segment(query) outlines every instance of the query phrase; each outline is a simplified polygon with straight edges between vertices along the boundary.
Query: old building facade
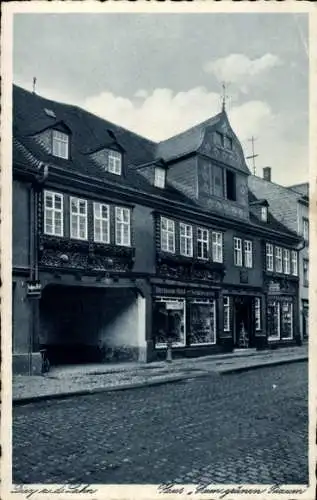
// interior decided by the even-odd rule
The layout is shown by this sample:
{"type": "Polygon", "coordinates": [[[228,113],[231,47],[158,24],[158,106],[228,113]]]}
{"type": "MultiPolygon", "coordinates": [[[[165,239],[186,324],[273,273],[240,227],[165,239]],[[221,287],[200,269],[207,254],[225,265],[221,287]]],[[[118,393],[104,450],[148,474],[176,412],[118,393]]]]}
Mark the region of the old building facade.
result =
{"type": "Polygon", "coordinates": [[[297,253],[301,239],[277,220],[248,187],[249,171],[245,162],[241,146],[231,127],[225,111],[183,133],[157,144],[78,108],[51,101],[14,86],[13,143],[13,370],[34,372],[39,369],[42,349],[46,349],[51,363],[60,363],[135,359],[146,362],[164,357],[173,319],[173,345],[176,356],[195,356],[239,348],[263,347],[269,344],[288,345],[295,342],[298,334],[298,272],[297,253]],[[269,267],[272,250],[277,266],[269,267]]]}
{"type": "Polygon", "coordinates": [[[301,339],[308,339],[309,293],[309,184],[305,183],[287,187],[279,185],[272,181],[272,169],[266,166],[263,170],[263,178],[252,176],[249,177],[249,186],[255,195],[260,198],[265,197],[269,205],[270,212],[285,226],[302,237],[303,243],[300,247],[298,258],[299,294],[299,303],[300,329],[301,339]]]}

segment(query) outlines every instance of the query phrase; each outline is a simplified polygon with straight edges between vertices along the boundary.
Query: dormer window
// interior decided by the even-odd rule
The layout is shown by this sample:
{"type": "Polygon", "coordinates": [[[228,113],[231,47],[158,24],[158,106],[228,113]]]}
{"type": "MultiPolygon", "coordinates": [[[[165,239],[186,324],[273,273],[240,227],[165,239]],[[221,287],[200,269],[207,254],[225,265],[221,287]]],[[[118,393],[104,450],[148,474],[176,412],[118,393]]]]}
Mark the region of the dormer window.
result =
{"type": "Polygon", "coordinates": [[[224,147],[227,149],[232,150],[232,139],[229,137],[225,135],[224,136],[224,147]]]}
{"type": "Polygon", "coordinates": [[[166,175],[166,171],[164,168],[160,167],[155,167],[155,171],[154,186],[160,188],[165,188],[166,175]]]}
{"type": "Polygon", "coordinates": [[[122,169],[122,154],[117,151],[111,150],[110,152],[109,150],[108,161],[108,172],[112,173],[116,175],[121,175],[122,169]]]}
{"type": "Polygon", "coordinates": [[[268,216],[268,208],[266,206],[262,206],[261,209],[261,221],[266,222],[267,222],[268,216]]]}
{"type": "Polygon", "coordinates": [[[53,156],[65,159],[69,159],[69,136],[65,133],[61,132],[57,130],[53,130],[52,133],[52,152],[53,156]]]}

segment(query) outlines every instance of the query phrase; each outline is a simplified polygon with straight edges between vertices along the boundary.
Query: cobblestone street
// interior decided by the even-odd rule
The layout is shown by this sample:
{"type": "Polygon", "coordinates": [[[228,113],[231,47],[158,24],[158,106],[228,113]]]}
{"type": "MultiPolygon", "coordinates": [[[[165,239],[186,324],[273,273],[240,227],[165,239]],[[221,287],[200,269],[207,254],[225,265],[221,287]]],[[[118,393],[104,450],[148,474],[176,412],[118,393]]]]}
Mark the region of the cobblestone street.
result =
{"type": "Polygon", "coordinates": [[[126,483],[142,484],[177,483],[219,483],[306,484],[308,480],[308,453],[307,362],[294,363],[230,375],[211,374],[206,377],[177,383],[117,392],[105,393],[37,403],[13,408],[13,482],[18,483],[101,483],[105,484],[126,483]]]}

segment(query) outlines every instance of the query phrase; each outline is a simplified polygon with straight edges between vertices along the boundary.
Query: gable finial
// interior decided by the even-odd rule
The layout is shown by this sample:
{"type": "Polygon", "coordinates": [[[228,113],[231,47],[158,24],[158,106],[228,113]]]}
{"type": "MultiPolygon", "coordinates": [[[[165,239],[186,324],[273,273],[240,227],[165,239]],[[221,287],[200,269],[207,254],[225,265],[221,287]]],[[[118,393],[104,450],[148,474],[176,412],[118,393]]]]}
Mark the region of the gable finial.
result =
{"type": "Polygon", "coordinates": [[[37,78],[35,77],[33,77],[33,93],[35,94],[37,78]]]}
{"type": "Polygon", "coordinates": [[[226,100],[228,96],[226,93],[226,83],[224,82],[222,82],[222,91],[223,89],[222,96],[222,112],[225,112],[226,108],[226,100]]]}

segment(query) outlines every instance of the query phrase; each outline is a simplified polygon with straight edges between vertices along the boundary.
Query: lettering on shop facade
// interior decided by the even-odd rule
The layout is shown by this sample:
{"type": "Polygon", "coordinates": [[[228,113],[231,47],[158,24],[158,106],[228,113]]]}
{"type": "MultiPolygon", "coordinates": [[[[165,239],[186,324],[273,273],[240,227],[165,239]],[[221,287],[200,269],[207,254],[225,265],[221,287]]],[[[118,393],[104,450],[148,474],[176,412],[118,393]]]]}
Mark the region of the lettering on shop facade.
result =
{"type": "Polygon", "coordinates": [[[156,296],[165,296],[188,297],[214,297],[215,295],[215,291],[213,290],[195,289],[186,290],[185,288],[173,288],[157,287],[157,286],[153,288],[153,294],[156,296]]]}

